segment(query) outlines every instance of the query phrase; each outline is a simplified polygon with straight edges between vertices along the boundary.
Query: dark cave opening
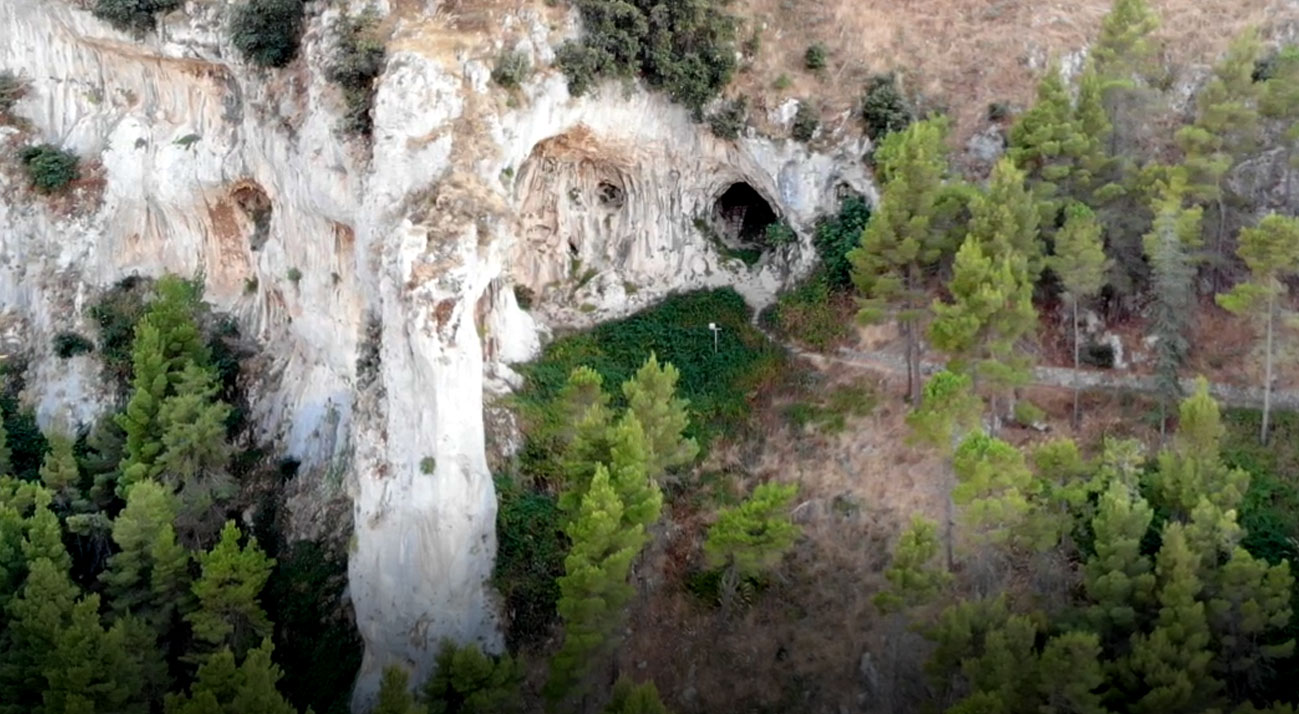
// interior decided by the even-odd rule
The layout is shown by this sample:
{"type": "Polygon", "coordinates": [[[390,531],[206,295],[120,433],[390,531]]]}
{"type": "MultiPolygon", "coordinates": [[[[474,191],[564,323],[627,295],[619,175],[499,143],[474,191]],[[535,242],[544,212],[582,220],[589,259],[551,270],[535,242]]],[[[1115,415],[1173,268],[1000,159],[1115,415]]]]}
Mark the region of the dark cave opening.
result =
{"type": "Polygon", "coordinates": [[[764,244],[768,227],[779,222],[779,217],[764,197],[748,183],[738,182],[733,184],[717,198],[713,208],[713,222],[724,241],[744,244],[764,244]]]}

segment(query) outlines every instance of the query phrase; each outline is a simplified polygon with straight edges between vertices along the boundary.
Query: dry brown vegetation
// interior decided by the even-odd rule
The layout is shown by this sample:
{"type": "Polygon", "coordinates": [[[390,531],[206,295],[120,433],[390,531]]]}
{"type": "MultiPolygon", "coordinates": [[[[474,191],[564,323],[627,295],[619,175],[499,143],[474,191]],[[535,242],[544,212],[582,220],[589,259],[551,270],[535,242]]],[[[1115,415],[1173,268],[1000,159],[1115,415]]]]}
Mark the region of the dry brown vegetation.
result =
{"type": "MultiPolygon", "coordinates": [[[[854,109],[866,80],[875,72],[899,71],[908,91],[923,94],[933,105],[945,108],[955,119],[958,140],[985,126],[988,104],[1001,101],[1022,109],[1031,102],[1037,78],[1047,58],[1083,50],[1094,38],[1110,0],[1044,3],[1020,0],[738,0],[734,11],[749,23],[745,34],[758,27],[763,47],[756,60],[736,81],[731,91],[750,95],[758,106],[775,106],[789,97],[811,97],[820,102],[830,115],[854,109]],[[829,48],[829,65],[819,78],[803,69],[803,52],[816,41],[829,48]],[[784,73],[793,83],[785,90],[774,89],[773,82],[784,73]]],[[[1283,0],[1151,0],[1163,23],[1157,34],[1167,64],[1189,70],[1214,58],[1237,32],[1249,26],[1261,27],[1267,39],[1283,35],[1299,17],[1299,10],[1283,0]]]]}

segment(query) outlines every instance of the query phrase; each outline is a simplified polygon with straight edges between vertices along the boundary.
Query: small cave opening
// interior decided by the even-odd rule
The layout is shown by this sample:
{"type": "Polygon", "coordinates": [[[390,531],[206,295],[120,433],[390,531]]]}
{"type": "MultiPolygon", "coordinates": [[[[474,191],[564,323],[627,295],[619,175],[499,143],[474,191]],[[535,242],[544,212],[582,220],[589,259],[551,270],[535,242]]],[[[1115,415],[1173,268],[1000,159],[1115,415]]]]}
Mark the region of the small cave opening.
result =
{"type": "Polygon", "coordinates": [[[779,222],[779,217],[763,196],[749,184],[744,182],[738,182],[733,184],[716,199],[713,209],[714,224],[724,241],[745,244],[764,244],[768,226],[779,222]]]}
{"type": "Polygon", "coordinates": [[[235,203],[253,224],[253,231],[249,238],[250,246],[253,251],[257,251],[261,249],[269,237],[269,231],[273,208],[272,204],[264,189],[254,182],[244,181],[235,186],[231,191],[231,195],[235,203]]]}

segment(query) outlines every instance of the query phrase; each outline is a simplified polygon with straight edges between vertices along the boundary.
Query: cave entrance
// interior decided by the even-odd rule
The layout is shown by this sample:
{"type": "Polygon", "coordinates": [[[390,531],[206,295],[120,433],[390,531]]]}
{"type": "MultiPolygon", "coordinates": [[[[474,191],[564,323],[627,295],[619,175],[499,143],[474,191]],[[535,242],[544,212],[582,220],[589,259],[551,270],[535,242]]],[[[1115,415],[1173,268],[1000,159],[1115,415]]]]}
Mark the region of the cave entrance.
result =
{"type": "Polygon", "coordinates": [[[712,210],[714,226],[722,240],[728,244],[743,246],[759,246],[764,244],[768,227],[779,222],[778,216],[763,196],[746,182],[738,182],[733,184],[716,199],[712,210]]]}

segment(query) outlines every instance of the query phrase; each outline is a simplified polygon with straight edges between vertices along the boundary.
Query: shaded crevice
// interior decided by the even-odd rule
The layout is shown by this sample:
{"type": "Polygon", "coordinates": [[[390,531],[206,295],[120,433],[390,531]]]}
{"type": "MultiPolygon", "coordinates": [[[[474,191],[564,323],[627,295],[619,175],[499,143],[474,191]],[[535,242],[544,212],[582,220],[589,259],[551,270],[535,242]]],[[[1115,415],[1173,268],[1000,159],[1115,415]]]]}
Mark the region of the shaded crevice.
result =
{"type": "Polygon", "coordinates": [[[265,191],[256,183],[249,181],[238,184],[231,192],[231,196],[236,204],[253,224],[253,231],[249,238],[250,248],[254,251],[260,250],[268,239],[271,219],[273,210],[271,201],[265,191]]]}

